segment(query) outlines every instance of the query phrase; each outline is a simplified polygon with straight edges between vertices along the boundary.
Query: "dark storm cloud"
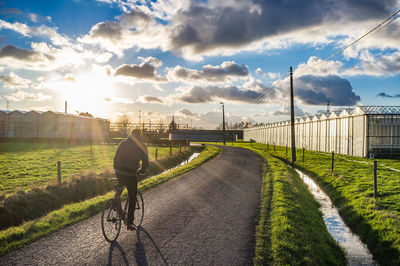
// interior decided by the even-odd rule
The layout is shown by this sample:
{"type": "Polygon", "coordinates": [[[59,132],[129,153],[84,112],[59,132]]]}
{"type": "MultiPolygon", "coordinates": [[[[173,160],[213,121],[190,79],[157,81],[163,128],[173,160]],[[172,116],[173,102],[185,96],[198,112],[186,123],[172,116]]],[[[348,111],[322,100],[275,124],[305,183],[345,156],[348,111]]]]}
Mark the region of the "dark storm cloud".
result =
{"type": "Polygon", "coordinates": [[[140,79],[148,79],[156,81],[165,81],[165,78],[158,76],[156,72],[156,67],[150,62],[144,62],[139,65],[135,64],[129,65],[125,64],[118,67],[115,71],[115,76],[125,76],[132,77],[140,79]]]}
{"type": "Polygon", "coordinates": [[[297,79],[297,82],[295,82],[295,87],[294,92],[296,97],[305,104],[312,105],[324,105],[329,101],[331,105],[344,106],[352,106],[357,104],[361,100],[360,96],[356,95],[354,91],[352,86],[348,80],[335,76],[331,75],[327,76],[317,76],[305,75],[297,79]]]}
{"type": "Polygon", "coordinates": [[[387,94],[383,92],[380,93],[375,96],[387,98],[400,98],[400,94],[392,95],[387,94]]]}
{"type": "Polygon", "coordinates": [[[181,96],[180,95],[180,100],[184,102],[193,103],[198,103],[213,102],[217,99],[221,99],[234,101],[246,103],[258,103],[254,101],[260,96],[264,95],[264,93],[256,91],[249,89],[240,89],[235,86],[224,87],[212,86],[203,87],[197,86],[193,86],[188,92],[181,96]]]}
{"type": "Polygon", "coordinates": [[[54,57],[46,54],[44,54],[34,51],[21,48],[12,45],[8,45],[3,47],[0,49],[0,58],[4,58],[8,57],[16,59],[21,61],[25,61],[34,62],[46,60],[54,60],[54,57]]]}
{"type": "Polygon", "coordinates": [[[219,66],[206,65],[202,67],[202,70],[197,70],[185,68],[178,66],[169,71],[169,75],[171,75],[174,79],[183,80],[196,80],[219,81],[223,81],[229,78],[234,77],[243,77],[248,75],[248,68],[244,64],[240,66],[233,62],[224,62],[219,66]]]}
{"type": "Polygon", "coordinates": [[[334,0],[312,0],[306,1],[288,0],[256,1],[239,1],[229,6],[224,5],[208,6],[192,1],[189,8],[178,12],[174,19],[174,26],[169,39],[173,50],[177,51],[188,46],[197,54],[218,47],[237,47],[267,37],[303,28],[320,24],[327,21],[339,20],[364,20],[374,18],[381,18],[390,13],[396,1],[392,0],[383,1],[379,0],[356,1],[334,0]]]}

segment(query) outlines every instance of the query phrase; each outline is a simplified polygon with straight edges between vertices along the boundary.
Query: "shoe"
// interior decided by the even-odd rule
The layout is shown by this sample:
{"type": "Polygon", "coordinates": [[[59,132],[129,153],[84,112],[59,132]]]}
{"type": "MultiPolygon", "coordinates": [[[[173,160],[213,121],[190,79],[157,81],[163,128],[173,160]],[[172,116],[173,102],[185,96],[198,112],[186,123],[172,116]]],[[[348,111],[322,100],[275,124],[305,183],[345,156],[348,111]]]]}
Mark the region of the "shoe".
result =
{"type": "Polygon", "coordinates": [[[138,228],[134,225],[127,225],[127,230],[133,231],[137,229],[138,228]]]}

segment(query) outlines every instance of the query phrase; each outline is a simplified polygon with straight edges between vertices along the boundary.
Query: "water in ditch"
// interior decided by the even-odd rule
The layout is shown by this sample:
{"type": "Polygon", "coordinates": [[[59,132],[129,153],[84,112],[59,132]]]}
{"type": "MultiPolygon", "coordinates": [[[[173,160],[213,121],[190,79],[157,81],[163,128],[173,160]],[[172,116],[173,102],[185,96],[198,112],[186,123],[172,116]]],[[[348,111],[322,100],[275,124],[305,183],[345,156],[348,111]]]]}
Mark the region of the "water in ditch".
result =
{"type": "Polygon", "coordinates": [[[371,254],[366,247],[361,241],[358,236],[352,233],[351,231],[343,221],[339,214],[337,209],[335,208],[330,199],[318,186],[312,179],[300,171],[295,169],[314,197],[321,205],[320,209],[323,215],[323,218],[329,232],[340,245],[346,251],[349,265],[378,265],[373,259],[371,254]]]}
{"type": "Polygon", "coordinates": [[[188,159],[182,162],[176,166],[166,170],[162,173],[164,173],[168,172],[179,167],[184,165],[188,163],[199,156],[201,154],[199,153],[193,153],[188,159]]]}

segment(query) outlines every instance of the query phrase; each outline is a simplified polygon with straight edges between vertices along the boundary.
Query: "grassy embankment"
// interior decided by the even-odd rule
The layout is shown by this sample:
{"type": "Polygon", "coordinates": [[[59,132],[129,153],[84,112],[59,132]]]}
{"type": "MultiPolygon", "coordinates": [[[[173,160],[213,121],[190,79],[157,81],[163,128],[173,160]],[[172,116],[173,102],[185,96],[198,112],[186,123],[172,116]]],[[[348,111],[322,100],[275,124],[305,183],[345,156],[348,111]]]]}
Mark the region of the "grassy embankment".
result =
{"type": "MultiPolygon", "coordinates": [[[[376,201],[373,196],[373,166],[369,164],[355,162],[355,161],[372,162],[370,159],[339,155],[335,157],[334,172],[331,172],[331,154],[309,151],[305,151],[305,161],[302,163],[302,149],[297,150],[297,162],[293,165],[303,171],[313,178],[330,197],[348,226],[357,234],[368,247],[377,262],[382,265],[400,265],[400,174],[396,172],[378,166],[378,198],[376,201]],[[344,160],[341,156],[345,158],[352,161],[344,160]]],[[[290,148],[286,157],[286,147],[276,147],[276,152],[271,144],[268,151],[273,155],[285,160],[290,160],[290,148]]],[[[394,168],[400,169],[400,160],[395,160],[379,159],[378,164],[387,165],[394,168]]],[[[265,151],[268,146],[256,143],[252,146],[265,151]]]]}
{"type": "MultiPolygon", "coordinates": [[[[265,162],[265,169],[263,179],[261,204],[256,233],[256,244],[254,262],[255,265],[346,265],[346,259],[343,251],[329,233],[326,228],[320,211],[318,202],[315,200],[295,171],[263,150],[253,149],[245,143],[236,143],[233,145],[250,149],[261,156],[265,162]]],[[[232,146],[231,141],[227,145],[232,146]]]]}
{"type": "MultiPolygon", "coordinates": [[[[23,224],[21,226],[11,227],[0,232],[0,256],[24,246],[65,227],[93,216],[101,211],[105,201],[113,196],[113,191],[104,195],[93,198],[82,202],[66,205],[61,209],[54,211],[43,217],[23,224]]],[[[220,149],[215,147],[206,147],[197,158],[185,165],[164,173],[157,176],[151,177],[140,182],[138,187],[142,192],[161,184],[190,171],[204,163],[219,154],[220,149]]]]}
{"type": "MultiPolygon", "coordinates": [[[[11,142],[9,143],[0,143],[0,194],[16,192],[19,188],[24,190],[30,188],[32,185],[39,186],[43,185],[57,177],[57,161],[61,161],[62,175],[63,178],[89,170],[99,173],[103,172],[108,168],[112,168],[113,158],[118,145],[89,145],[46,143],[21,143],[11,142]]],[[[156,147],[158,150],[158,159],[161,160],[169,157],[170,147],[158,147],[148,146],[149,160],[154,162],[156,147]]],[[[173,147],[173,154],[179,153],[179,147],[173,147]]]]}

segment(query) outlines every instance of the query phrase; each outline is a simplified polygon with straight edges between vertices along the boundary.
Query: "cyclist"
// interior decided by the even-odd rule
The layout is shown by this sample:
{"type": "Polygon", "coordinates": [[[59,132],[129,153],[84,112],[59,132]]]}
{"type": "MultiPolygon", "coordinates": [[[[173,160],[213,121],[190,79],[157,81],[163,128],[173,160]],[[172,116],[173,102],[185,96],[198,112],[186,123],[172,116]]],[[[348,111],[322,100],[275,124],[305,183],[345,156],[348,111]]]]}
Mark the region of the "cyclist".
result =
{"type": "Polygon", "coordinates": [[[114,168],[118,183],[121,187],[126,185],[128,192],[129,200],[129,204],[127,220],[127,230],[136,230],[133,224],[137,190],[138,176],[140,174],[144,174],[148,166],[148,152],[146,147],[141,138],[140,130],[134,129],[127,138],[119,144],[114,159],[114,168]],[[141,168],[138,167],[141,160],[141,168]]]}

